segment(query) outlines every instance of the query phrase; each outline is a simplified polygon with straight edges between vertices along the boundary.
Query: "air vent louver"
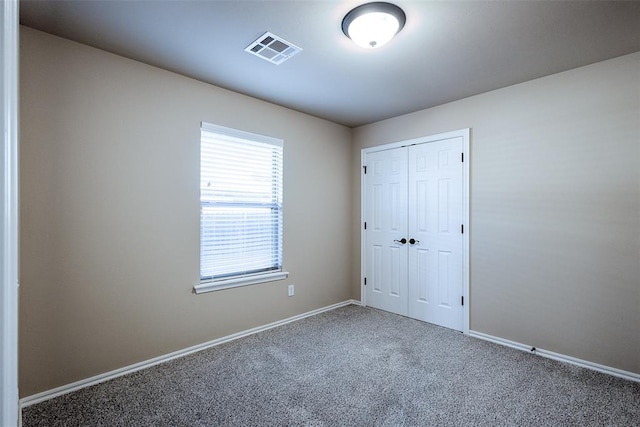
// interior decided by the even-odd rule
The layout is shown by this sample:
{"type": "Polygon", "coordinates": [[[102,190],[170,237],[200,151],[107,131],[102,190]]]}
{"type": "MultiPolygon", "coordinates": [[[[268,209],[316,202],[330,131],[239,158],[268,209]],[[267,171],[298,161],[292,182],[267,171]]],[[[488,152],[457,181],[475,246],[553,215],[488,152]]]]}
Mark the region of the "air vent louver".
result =
{"type": "Polygon", "coordinates": [[[300,52],[303,49],[269,32],[267,32],[260,37],[248,46],[245,51],[277,65],[278,65],[300,52]]]}

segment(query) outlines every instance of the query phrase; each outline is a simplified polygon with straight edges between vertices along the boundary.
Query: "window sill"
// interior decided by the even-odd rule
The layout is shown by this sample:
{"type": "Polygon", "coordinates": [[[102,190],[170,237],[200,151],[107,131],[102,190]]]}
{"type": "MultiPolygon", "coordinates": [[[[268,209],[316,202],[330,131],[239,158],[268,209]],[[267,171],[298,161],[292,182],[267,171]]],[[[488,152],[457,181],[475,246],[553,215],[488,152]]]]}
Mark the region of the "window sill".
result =
{"type": "Polygon", "coordinates": [[[290,273],[280,271],[237,278],[224,280],[204,282],[194,286],[193,290],[195,294],[199,294],[238,287],[274,281],[286,279],[290,273]]]}

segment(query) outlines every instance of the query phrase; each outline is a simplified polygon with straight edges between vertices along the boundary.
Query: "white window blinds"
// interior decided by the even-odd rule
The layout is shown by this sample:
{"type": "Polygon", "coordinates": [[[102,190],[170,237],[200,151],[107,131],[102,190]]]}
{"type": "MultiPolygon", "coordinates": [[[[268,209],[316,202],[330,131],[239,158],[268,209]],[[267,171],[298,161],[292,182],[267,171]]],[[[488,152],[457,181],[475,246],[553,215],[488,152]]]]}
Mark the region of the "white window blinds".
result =
{"type": "Polygon", "coordinates": [[[235,278],[260,273],[279,271],[282,267],[282,140],[271,138],[203,123],[201,130],[201,172],[200,195],[201,214],[200,241],[200,272],[201,282],[235,278]]]}

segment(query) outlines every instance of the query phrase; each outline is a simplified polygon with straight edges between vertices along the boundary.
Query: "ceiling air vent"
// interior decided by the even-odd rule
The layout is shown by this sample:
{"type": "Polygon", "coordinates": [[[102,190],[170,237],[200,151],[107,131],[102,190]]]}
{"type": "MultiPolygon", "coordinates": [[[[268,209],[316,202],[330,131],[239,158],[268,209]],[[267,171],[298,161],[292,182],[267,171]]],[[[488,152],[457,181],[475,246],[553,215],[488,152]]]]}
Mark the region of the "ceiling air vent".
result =
{"type": "Polygon", "coordinates": [[[302,49],[283,39],[269,32],[267,32],[248,46],[245,50],[246,51],[272,63],[278,65],[300,52],[302,49]]]}

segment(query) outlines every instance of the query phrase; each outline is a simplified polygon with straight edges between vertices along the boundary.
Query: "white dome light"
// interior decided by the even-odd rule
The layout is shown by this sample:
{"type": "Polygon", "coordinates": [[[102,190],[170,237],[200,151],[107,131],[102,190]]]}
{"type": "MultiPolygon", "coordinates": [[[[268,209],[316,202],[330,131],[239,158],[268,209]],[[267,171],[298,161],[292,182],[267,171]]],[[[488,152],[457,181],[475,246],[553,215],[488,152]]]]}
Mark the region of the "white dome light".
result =
{"type": "Polygon", "coordinates": [[[389,3],[377,2],[362,5],[355,8],[348,13],[343,20],[342,25],[343,32],[359,46],[369,49],[381,47],[388,42],[403,28],[406,18],[404,12],[398,7],[389,3]]]}

